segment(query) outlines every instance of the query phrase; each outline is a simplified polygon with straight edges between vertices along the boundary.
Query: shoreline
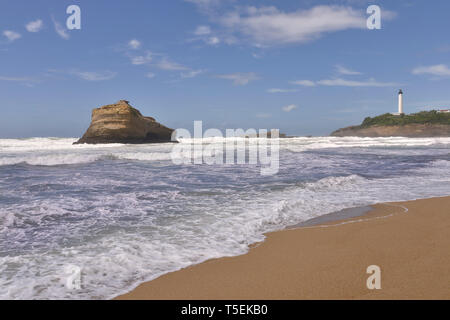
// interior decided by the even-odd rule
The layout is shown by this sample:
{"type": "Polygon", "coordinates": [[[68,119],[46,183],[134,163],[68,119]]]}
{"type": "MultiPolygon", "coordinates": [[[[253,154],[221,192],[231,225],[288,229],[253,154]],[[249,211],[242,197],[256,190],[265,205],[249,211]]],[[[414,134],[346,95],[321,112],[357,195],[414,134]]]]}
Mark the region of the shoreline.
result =
{"type": "MultiPolygon", "coordinates": [[[[288,227],[283,230],[295,229],[305,227],[310,227],[328,223],[341,221],[359,217],[363,216],[373,210],[374,210],[374,206],[361,206],[359,207],[355,207],[347,208],[337,211],[326,214],[306,220],[302,222],[288,227]]],[[[278,231],[283,231],[282,229],[278,231]]]]}
{"type": "Polygon", "coordinates": [[[372,206],[346,209],[308,220],[300,224],[278,231],[267,233],[265,241],[251,245],[249,251],[244,255],[214,259],[173,272],[165,274],[155,279],[141,284],[129,292],[113,299],[162,299],[188,300],[275,299],[442,299],[450,299],[448,266],[450,262],[450,238],[448,234],[450,221],[450,196],[408,201],[376,204],[372,206]],[[382,290],[368,290],[365,283],[370,275],[365,270],[370,265],[377,265],[381,268],[382,290]]]}

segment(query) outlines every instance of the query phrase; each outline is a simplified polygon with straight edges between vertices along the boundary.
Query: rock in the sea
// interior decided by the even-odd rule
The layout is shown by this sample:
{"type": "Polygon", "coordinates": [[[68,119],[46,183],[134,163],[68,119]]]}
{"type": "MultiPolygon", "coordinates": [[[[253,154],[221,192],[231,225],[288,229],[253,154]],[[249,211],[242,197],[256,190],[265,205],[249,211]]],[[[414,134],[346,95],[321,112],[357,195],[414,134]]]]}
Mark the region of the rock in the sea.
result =
{"type": "Polygon", "coordinates": [[[118,103],[104,106],[93,110],[91,123],[88,129],[81,139],[74,144],[80,144],[127,143],[131,144],[152,143],[171,142],[173,130],[159,123],[153,117],[145,117],[136,109],[131,106],[127,100],[120,100],[118,103]]]}

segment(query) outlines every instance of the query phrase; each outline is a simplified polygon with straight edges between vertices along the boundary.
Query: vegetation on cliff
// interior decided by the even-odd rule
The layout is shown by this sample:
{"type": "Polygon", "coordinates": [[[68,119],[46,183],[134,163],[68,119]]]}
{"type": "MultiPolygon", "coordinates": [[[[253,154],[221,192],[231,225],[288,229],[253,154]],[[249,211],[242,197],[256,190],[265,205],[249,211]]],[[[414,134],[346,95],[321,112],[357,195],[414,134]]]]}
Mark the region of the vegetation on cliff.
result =
{"type": "Polygon", "coordinates": [[[417,113],[405,115],[393,115],[389,113],[374,117],[369,117],[365,118],[363,122],[359,127],[362,128],[367,128],[373,126],[401,126],[411,124],[437,124],[450,125],[450,113],[440,113],[434,110],[432,111],[425,111],[417,113]]]}

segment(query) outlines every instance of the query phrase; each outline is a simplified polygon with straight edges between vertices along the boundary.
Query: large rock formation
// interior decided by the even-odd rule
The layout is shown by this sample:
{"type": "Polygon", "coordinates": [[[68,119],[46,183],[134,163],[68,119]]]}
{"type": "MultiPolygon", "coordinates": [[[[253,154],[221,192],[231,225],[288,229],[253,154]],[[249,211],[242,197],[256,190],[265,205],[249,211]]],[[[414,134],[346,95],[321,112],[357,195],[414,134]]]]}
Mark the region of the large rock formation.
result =
{"type": "Polygon", "coordinates": [[[92,118],[90,126],[82,138],[78,140],[75,144],[79,144],[86,143],[91,144],[114,143],[127,143],[131,144],[152,143],[171,142],[171,136],[174,130],[164,126],[151,117],[145,117],[136,109],[131,106],[127,100],[120,100],[118,103],[97,108],[92,111],[92,118]]]}
{"type": "Polygon", "coordinates": [[[378,125],[367,127],[354,126],[343,128],[335,131],[330,135],[341,137],[345,136],[368,137],[389,137],[393,136],[414,137],[450,137],[450,125],[438,124],[407,124],[405,125],[398,125],[392,126],[382,125],[378,125]]]}

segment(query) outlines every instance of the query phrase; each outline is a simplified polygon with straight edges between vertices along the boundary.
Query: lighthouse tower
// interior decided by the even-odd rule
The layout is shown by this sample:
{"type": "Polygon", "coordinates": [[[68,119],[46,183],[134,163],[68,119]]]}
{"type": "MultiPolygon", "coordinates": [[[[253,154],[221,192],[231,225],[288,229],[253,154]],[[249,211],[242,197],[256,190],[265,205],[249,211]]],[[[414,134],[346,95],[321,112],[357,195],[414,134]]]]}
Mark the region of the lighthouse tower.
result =
{"type": "Polygon", "coordinates": [[[398,114],[400,115],[404,114],[403,109],[403,93],[401,89],[400,88],[398,95],[398,114]]]}

